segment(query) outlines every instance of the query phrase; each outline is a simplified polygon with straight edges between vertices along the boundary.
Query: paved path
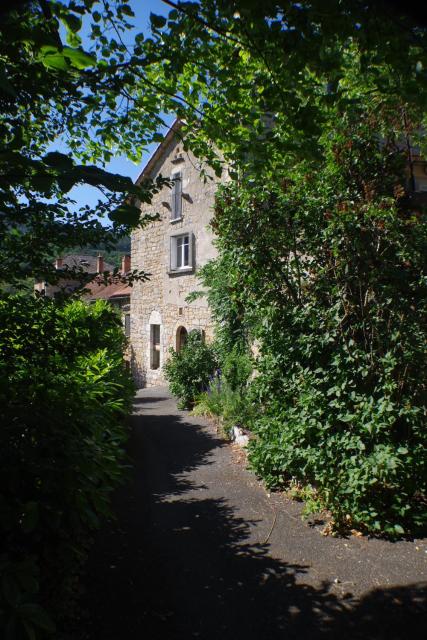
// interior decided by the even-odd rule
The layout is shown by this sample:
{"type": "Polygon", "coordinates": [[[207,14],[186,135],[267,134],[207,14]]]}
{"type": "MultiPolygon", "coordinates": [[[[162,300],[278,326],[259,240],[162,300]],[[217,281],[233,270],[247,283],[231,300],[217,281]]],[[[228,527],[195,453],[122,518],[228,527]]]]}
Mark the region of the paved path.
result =
{"type": "Polygon", "coordinates": [[[426,579],[427,545],[425,541],[391,543],[363,538],[336,539],[322,536],[316,522],[311,527],[300,519],[301,506],[278,495],[270,496],[245,468],[238,451],[217,436],[214,428],[205,421],[180,411],[165,389],[149,389],[138,392],[132,424],[131,454],[135,462],[132,481],[118,493],[116,503],[118,522],[100,532],[90,558],[84,602],[89,609],[91,621],[85,637],[94,640],[214,640],[293,640],[350,639],[399,640],[424,637],[426,594],[421,581],[426,579]]]}

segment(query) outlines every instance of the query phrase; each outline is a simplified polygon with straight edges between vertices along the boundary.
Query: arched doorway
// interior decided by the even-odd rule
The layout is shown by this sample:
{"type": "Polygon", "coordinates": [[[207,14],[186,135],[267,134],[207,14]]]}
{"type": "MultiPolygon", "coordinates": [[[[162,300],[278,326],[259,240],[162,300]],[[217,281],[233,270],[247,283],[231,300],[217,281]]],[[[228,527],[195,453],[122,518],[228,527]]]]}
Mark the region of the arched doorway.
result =
{"type": "Polygon", "coordinates": [[[186,342],[188,333],[185,327],[181,326],[177,328],[176,337],[176,351],[179,352],[182,348],[186,342]]]}

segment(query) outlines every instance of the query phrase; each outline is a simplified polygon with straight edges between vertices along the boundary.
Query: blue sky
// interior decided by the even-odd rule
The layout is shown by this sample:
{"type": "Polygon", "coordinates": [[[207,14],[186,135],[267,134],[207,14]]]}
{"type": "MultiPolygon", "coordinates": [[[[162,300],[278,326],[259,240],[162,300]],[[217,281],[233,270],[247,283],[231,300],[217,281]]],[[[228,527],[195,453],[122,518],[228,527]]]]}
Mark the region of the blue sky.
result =
{"type": "MultiPolygon", "coordinates": [[[[171,8],[160,0],[130,0],[130,4],[135,14],[135,18],[131,19],[135,22],[135,33],[143,32],[147,32],[149,28],[149,16],[151,12],[160,15],[167,15],[171,8]]],[[[136,165],[125,156],[119,156],[112,159],[105,168],[109,171],[131,177],[133,181],[138,177],[143,167],[154,150],[156,146],[155,144],[145,152],[141,165],[136,165]]],[[[77,209],[84,205],[96,206],[97,202],[101,198],[101,194],[99,190],[89,186],[83,185],[74,188],[69,194],[76,202],[77,209]]],[[[83,42],[83,46],[85,46],[84,37],[84,32],[82,32],[83,42]]],[[[130,32],[127,39],[128,42],[131,37],[130,32]]]]}

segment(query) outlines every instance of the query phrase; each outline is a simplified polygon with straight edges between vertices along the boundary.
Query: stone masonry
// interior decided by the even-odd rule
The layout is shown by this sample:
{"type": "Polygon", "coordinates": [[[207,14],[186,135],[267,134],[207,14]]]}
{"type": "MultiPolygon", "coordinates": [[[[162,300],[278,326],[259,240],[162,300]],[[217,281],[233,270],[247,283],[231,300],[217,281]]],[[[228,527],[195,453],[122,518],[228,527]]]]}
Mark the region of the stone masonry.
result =
{"type": "Polygon", "coordinates": [[[136,383],[139,387],[160,385],[165,383],[162,369],[170,348],[179,349],[181,334],[196,329],[203,331],[207,342],[213,338],[213,327],[206,298],[201,298],[189,304],[186,300],[188,294],[201,288],[197,275],[197,269],[216,255],[208,225],[213,212],[214,196],[218,180],[203,181],[200,175],[200,161],[189,151],[184,151],[182,141],[175,135],[172,129],[154,154],[139,178],[161,176],[172,177],[179,171],[182,177],[181,214],[176,220],[172,220],[172,190],[165,186],[153,199],[150,205],[141,205],[142,212],[159,213],[161,219],[133,232],[131,248],[133,268],[151,274],[148,282],[134,284],[131,297],[131,339],[132,366],[136,383]],[[187,234],[191,245],[189,266],[178,269],[174,268],[172,247],[180,235],[187,234]],[[158,354],[153,356],[153,350],[157,350],[158,354]]]}

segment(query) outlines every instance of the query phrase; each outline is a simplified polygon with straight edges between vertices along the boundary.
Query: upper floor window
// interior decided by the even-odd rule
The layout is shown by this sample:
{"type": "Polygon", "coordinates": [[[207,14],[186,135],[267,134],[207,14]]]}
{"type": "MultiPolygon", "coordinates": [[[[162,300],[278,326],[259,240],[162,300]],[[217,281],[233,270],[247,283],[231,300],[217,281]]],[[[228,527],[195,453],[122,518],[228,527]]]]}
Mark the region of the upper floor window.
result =
{"type": "Polygon", "coordinates": [[[170,267],[172,271],[176,271],[180,270],[189,269],[193,267],[192,259],[192,234],[188,233],[170,237],[171,246],[170,249],[170,267]]]}
{"type": "Polygon", "coordinates": [[[173,182],[171,197],[171,219],[174,220],[182,218],[182,172],[177,172],[172,175],[171,178],[173,182]]]}

